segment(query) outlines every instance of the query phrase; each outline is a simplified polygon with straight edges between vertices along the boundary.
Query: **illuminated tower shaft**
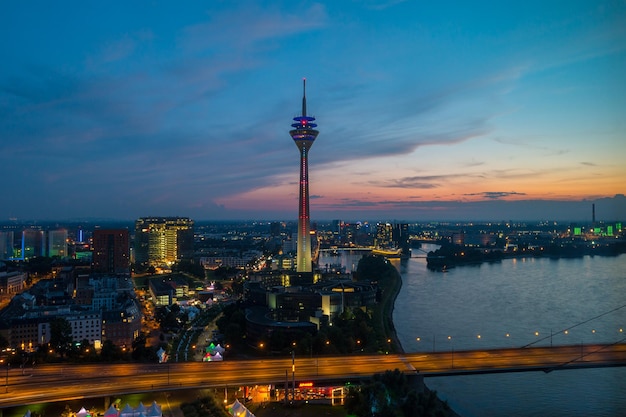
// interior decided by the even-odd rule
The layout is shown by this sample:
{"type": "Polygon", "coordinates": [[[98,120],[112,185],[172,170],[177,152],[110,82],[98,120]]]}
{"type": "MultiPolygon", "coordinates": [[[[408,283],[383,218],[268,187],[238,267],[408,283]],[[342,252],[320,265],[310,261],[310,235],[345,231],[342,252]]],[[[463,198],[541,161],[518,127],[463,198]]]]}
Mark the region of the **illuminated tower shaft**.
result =
{"type": "Polygon", "coordinates": [[[319,132],[313,128],[317,126],[314,122],[315,118],[306,115],[306,81],[304,78],[303,86],[302,115],[292,119],[295,123],[291,125],[294,129],[289,132],[300,152],[300,175],[299,198],[298,236],[297,247],[297,272],[312,272],[311,238],[310,231],[309,194],[308,169],[308,153],[319,132]]]}

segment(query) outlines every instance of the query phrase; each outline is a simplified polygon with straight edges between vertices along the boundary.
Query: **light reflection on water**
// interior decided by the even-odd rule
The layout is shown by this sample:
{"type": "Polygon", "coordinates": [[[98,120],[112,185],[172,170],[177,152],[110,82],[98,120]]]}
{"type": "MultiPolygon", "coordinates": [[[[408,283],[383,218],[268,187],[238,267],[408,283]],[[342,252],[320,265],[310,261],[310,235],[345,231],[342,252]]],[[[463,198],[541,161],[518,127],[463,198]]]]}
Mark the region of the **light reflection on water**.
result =
{"type": "MultiPolygon", "coordinates": [[[[393,261],[403,277],[403,286],[394,308],[394,324],[405,351],[457,350],[502,347],[518,347],[530,344],[537,346],[572,345],[613,342],[623,339],[626,335],[626,306],[626,254],[615,257],[590,257],[554,260],[543,258],[509,259],[497,263],[453,268],[446,273],[427,271],[425,259],[412,258],[405,262],[393,261]]],[[[626,416],[626,368],[603,368],[599,369],[559,371],[548,374],[541,372],[455,377],[427,378],[426,383],[465,417],[500,416],[626,416]]],[[[322,262],[342,263],[349,270],[355,269],[362,254],[342,253],[340,257],[321,258],[322,262]]]]}

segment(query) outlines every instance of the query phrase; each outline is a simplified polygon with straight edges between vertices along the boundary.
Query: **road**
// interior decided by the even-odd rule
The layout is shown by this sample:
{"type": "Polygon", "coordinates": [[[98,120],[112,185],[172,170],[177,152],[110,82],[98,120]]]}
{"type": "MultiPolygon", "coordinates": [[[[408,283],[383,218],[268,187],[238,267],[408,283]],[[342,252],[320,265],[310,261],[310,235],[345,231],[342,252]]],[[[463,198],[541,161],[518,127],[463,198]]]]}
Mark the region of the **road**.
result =
{"type": "MultiPolygon", "coordinates": [[[[196,362],[161,364],[82,364],[42,365],[35,368],[0,370],[0,408],[12,406],[127,393],[155,391],[200,387],[217,387],[251,385],[266,383],[284,384],[286,377],[292,381],[292,358],[273,359],[262,359],[213,362],[196,362]]],[[[484,350],[480,351],[456,351],[383,355],[336,356],[326,357],[295,357],[295,381],[348,381],[395,369],[405,372],[413,372],[417,370],[426,377],[442,375],[484,372],[507,372],[537,370],[547,371],[585,366],[626,366],[626,344],[597,345],[484,350]]]]}

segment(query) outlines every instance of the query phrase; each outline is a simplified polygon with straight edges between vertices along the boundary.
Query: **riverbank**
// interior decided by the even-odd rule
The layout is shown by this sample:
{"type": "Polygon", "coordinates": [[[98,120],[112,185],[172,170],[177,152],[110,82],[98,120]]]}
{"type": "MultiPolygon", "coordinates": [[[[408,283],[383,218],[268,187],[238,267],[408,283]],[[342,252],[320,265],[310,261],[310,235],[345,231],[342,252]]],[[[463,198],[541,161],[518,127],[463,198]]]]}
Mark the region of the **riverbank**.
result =
{"type": "MultiPolygon", "coordinates": [[[[397,334],[393,320],[393,314],[397,298],[402,288],[403,283],[401,273],[392,263],[388,263],[390,274],[393,278],[387,281],[383,289],[383,296],[381,302],[382,321],[380,321],[381,329],[389,340],[391,340],[391,345],[396,353],[404,353],[404,350],[397,334]]],[[[424,383],[424,388],[425,394],[434,393],[437,402],[441,405],[443,409],[447,409],[447,417],[462,417],[449,407],[446,401],[441,400],[435,391],[430,390],[424,383]]]]}
{"type": "Polygon", "coordinates": [[[393,314],[396,300],[402,288],[402,278],[400,272],[389,262],[390,267],[393,268],[393,276],[394,278],[384,290],[381,304],[382,318],[382,330],[388,339],[392,340],[392,346],[395,347],[394,351],[398,353],[405,353],[400,340],[397,335],[393,321],[393,314]]]}
{"type": "MultiPolygon", "coordinates": [[[[404,349],[396,331],[393,321],[393,313],[395,308],[396,300],[402,289],[402,276],[397,268],[392,263],[387,260],[386,263],[387,267],[386,279],[380,279],[378,283],[382,293],[381,301],[374,314],[377,315],[375,322],[377,326],[381,326],[378,330],[384,334],[388,341],[389,351],[396,353],[404,353],[404,349]]],[[[428,395],[433,393],[436,401],[439,403],[441,409],[446,411],[448,417],[461,417],[458,413],[451,409],[447,403],[437,396],[437,392],[430,389],[424,384],[423,386],[424,394],[428,395]]]]}

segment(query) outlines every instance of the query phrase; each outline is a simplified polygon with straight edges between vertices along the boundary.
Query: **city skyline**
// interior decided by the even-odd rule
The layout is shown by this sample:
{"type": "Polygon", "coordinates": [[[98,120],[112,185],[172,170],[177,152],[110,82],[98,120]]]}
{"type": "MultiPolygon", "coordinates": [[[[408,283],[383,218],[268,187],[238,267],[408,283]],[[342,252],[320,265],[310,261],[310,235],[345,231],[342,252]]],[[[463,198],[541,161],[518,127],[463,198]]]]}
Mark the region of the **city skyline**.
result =
{"type": "Polygon", "coordinates": [[[622,74],[626,72],[626,4],[618,2],[523,3],[495,5],[485,2],[426,5],[414,1],[276,2],[269,6],[251,0],[242,4],[190,2],[181,7],[166,3],[97,5],[72,2],[5,5],[0,32],[7,41],[0,45],[4,63],[0,70],[0,174],[5,179],[0,219],[65,219],[88,218],[133,219],[148,216],[186,216],[199,220],[296,219],[298,215],[297,164],[285,122],[299,113],[300,101],[293,91],[303,77],[307,77],[311,113],[325,128],[309,166],[311,219],[388,220],[591,220],[591,205],[595,203],[597,220],[616,220],[626,215],[626,165],[620,160],[625,128],[626,89],[622,74]]]}

